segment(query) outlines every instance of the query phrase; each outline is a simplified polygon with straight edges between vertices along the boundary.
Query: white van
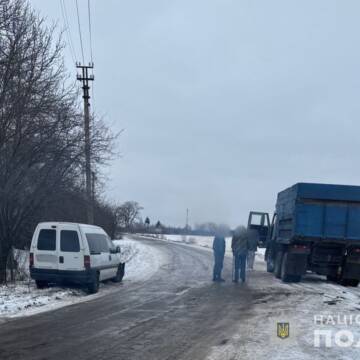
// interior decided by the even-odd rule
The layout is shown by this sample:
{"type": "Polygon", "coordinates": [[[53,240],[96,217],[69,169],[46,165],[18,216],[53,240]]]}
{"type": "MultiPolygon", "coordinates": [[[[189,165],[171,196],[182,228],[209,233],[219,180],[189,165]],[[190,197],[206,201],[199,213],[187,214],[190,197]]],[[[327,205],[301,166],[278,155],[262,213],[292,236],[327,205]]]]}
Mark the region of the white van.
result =
{"type": "Polygon", "coordinates": [[[38,224],[33,235],[30,251],[30,262],[29,260],[31,278],[35,280],[38,288],[42,288],[46,286],[50,283],[62,283],[66,282],[78,284],[86,286],[89,293],[97,293],[99,286],[99,282],[104,280],[111,279],[116,282],[120,282],[124,276],[125,268],[125,264],[120,262],[120,248],[114,246],[109,237],[103,229],[97,226],[81,224],[60,222],[48,222],[38,224]]]}

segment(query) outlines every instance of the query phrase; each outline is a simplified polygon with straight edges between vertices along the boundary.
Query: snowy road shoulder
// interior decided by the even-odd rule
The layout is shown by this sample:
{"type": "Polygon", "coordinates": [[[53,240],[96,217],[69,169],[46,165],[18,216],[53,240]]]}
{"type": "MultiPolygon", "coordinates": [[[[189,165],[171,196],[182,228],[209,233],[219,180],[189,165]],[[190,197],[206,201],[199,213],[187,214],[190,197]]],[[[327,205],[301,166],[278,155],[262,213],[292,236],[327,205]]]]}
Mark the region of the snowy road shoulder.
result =
{"type": "Polygon", "coordinates": [[[260,301],[255,300],[249,308],[242,315],[246,315],[245,320],[240,321],[226,345],[214,347],[206,360],[213,360],[242,359],[247,360],[254,359],[265,360],[270,358],[275,360],[296,359],[306,360],[319,359],[344,359],[351,360],[359,358],[360,331],[360,288],[349,288],[327,282],[325,278],[317,275],[308,274],[301,283],[286,284],[274,278],[272,274],[267,274],[264,268],[264,264],[259,261],[256,265],[256,271],[249,273],[249,279],[244,289],[252,292],[254,296],[261,295],[260,301]],[[284,339],[278,336],[277,329],[279,323],[289,324],[289,337],[284,339]],[[343,338],[336,338],[339,334],[343,334],[343,338]],[[328,346],[325,342],[328,338],[328,346]]]}
{"type": "MultiPolygon", "coordinates": [[[[78,303],[92,300],[110,293],[119,289],[119,284],[108,282],[101,284],[99,292],[93,295],[88,295],[81,289],[74,287],[59,287],[55,286],[39,290],[33,281],[28,280],[5,286],[0,286],[0,322],[10,318],[33,315],[38,313],[52,310],[78,303]]],[[[121,250],[122,261],[126,263],[124,281],[123,279],[124,286],[134,283],[145,281],[153,275],[166,260],[165,255],[159,250],[153,247],[134,240],[124,239],[124,240],[114,240],[115,245],[120,246],[121,250]]]]}
{"type": "Polygon", "coordinates": [[[126,238],[123,240],[113,240],[114,244],[121,247],[122,251],[122,261],[126,263],[125,275],[124,280],[125,283],[129,281],[133,282],[144,281],[150,278],[167,260],[166,256],[157,248],[137,241],[126,238]]]}

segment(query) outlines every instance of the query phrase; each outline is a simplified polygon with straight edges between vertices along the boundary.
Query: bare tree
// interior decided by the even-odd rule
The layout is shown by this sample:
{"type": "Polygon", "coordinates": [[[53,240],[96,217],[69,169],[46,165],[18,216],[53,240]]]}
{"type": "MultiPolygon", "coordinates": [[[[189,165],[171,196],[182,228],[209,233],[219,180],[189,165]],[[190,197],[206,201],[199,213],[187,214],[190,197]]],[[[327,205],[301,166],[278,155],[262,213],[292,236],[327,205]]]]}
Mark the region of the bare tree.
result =
{"type": "Polygon", "coordinates": [[[118,224],[122,227],[126,229],[129,229],[133,227],[135,221],[139,219],[141,210],[144,209],[137,202],[133,201],[128,201],[118,207],[116,211],[118,220],[118,224]]]}

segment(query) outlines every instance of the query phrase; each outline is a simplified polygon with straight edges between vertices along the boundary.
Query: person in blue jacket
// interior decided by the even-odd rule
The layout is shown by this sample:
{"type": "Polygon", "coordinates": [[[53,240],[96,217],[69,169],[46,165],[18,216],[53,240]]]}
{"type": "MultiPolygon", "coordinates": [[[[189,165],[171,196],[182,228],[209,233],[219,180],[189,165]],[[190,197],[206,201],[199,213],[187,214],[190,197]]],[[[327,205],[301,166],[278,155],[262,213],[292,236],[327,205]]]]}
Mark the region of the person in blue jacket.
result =
{"type": "Polygon", "coordinates": [[[213,242],[214,259],[213,280],[213,281],[220,282],[224,282],[225,280],[221,277],[221,273],[223,268],[223,264],[225,252],[225,238],[222,236],[220,236],[216,235],[213,242]]]}

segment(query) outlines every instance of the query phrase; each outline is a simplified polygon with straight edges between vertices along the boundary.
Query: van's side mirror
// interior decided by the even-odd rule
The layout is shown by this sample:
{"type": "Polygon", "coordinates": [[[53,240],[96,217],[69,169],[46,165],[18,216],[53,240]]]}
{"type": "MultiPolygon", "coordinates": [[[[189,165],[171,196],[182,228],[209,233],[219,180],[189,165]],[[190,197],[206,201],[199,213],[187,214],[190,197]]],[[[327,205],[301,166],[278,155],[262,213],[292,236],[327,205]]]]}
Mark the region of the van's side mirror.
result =
{"type": "Polygon", "coordinates": [[[120,246],[117,246],[116,249],[116,253],[121,253],[121,251],[120,246]]]}

